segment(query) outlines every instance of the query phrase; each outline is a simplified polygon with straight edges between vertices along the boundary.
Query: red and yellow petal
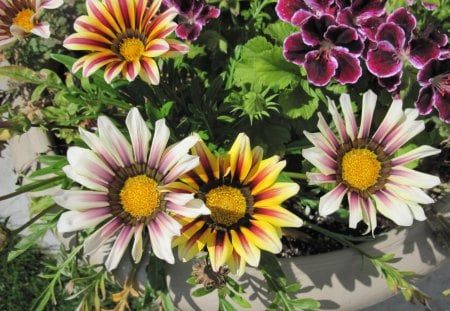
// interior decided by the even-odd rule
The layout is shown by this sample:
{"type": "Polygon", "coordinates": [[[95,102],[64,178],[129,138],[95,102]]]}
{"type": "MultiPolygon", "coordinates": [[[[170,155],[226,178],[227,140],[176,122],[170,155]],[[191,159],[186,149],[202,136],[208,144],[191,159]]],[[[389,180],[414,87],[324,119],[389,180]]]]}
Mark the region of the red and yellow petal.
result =
{"type": "Polygon", "coordinates": [[[145,48],[145,52],[143,54],[144,57],[152,58],[160,56],[167,52],[170,48],[168,43],[164,40],[160,39],[155,39],[151,41],[150,41],[145,48]]]}
{"type": "Polygon", "coordinates": [[[116,61],[118,62],[109,63],[105,69],[104,78],[106,82],[111,83],[111,82],[115,77],[121,73],[126,63],[125,61],[116,61]]]}
{"type": "Polygon", "coordinates": [[[65,48],[73,50],[82,50],[97,51],[101,51],[110,50],[112,42],[108,39],[98,34],[94,33],[86,32],[76,33],[71,35],[65,39],[63,44],[65,48]]]}
{"type": "Polygon", "coordinates": [[[119,33],[121,32],[121,29],[113,17],[103,3],[97,0],[87,0],[86,3],[88,14],[96,19],[101,23],[107,28],[114,30],[114,32],[119,33]]]}
{"type": "Polygon", "coordinates": [[[160,80],[159,69],[157,65],[156,61],[150,58],[143,58],[140,63],[141,67],[140,73],[139,73],[141,78],[148,83],[152,84],[153,85],[158,85],[160,80]]]}
{"type": "MultiPolygon", "coordinates": [[[[161,5],[162,0],[155,0],[151,2],[151,4],[148,9],[145,13],[142,23],[142,27],[145,27],[148,23],[155,15],[156,13],[159,9],[161,5]]],[[[140,30],[145,30],[143,29],[142,29],[140,30]]],[[[145,2],[147,2],[146,0],[145,2]]]]}
{"type": "Polygon", "coordinates": [[[85,32],[96,33],[106,38],[108,38],[112,40],[118,36],[109,28],[108,28],[103,24],[93,17],[85,15],[83,16],[78,17],[74,24],[74,28],[76,32],[80,33],[85,32]]]}
{"type": "Polygon", "coordinates": [[[160,33],[164,31],[168,25],[177,15],[178,14],[175,8],[169,8],[169,9],[165,11],[159,15],[151,22],[150,27],[148,27],[145,31],[145,32],[150,40],[160,37],[160,33]]]}
{"type": "Polygon", "coordinates": [[[251,191],[252,195],[256,195],[260,192],[272,186],[285,166],[287,162],[283,161],[278,162],[280,157],[274,156],[264,160],[260,163],[259,169],[251,179],[250,182],[251,191]]]}
{"type": "Polygon", "coordinates": [[[140,60],[138,60],[131,62],[127,62],[125,66],[123,67],[122,72],[123,76],[129,81],[134,81],[134,80],[140,72],[141,70],[141,64],[140,60]]]}
{"type": "Polygon", "coordinates": [[[287,199],[292,197],[297,194],[300,188],[298,184],[294,183],[284,182],[276,182],[276,183],[260,192],[254,196],[255,202],[253,206],[256,207],[275,206],[280,204],[287,199]]]}
{"type": "Polygon", "coordinates": [[[239,179],[242,183],[246,178],[252,166],[252,154],[251,150],[250,141],[247,135],[240,133],[236,139],[229,152],[230,165],[231,173],[233,179],[239,179]]]}
{"type": "Polygon", "coordinates": [[[248,228],[244,227],[241,228],[242,233],[248,241],[256,246],[261,249],[268,251],[272,253],[278,253],[282,250],[282,246],[281,239],[282,234],[280,229],[269,224],[269,223],[257,220],[250,220],[250,224],[251,224],[248,228]]]}
{"type": "Polygon", "coordinates": [[[254,209],[253,218],[259,221],[266,222],[276,227],[298,227],[302,226],[303,222],[300,218],[291,212],[285,209],[280,206],[272,206],[268,207],[259,207],[254,209]]]}
{"type": "Polygon", "coordinates": [[[174,238],[172,245],[173,247],[178,246],[178,255],[182,260],[187,261],[193,258],[203,249],[206,244],[208,239],[211,234],[209,230],[204,221],[200,221],[192,221],[184,226],[182,229],[180,236],[174,238]]]}
{"type": "Polygon", "coordinates": [[[246,236],[240,231],[234,230],[230,231],[233,247],[236,252],[241,258],[245,262],[254,267],[258,266],[260,259],[260,250],[255,244],[248,240],[246,236]]]}
{"type": "Polygon", "coordinates": [[[110,63],[120,61],[120,60],[115,54],[110,51],[106,51],[104,52],[100,52],[91,54],[86,57],[83,66],[83,76],[88,77],[100,68],[110,63]]]}
{"type": "Polygon", "coordinates": [[[127,28],[129,29],[134,29],[135,24],[134,19],[135,21],[135,7],[134,9],[135,2],[134,0],[130,1],[124,0],[105,0],[105,5],[108,10],[118,23],[120,28],[123,33],[127,28]]]}
{"type": "Polygon", "coordinates": [[[195,170],[195,172],[202,180],[202,181],[206,182],[210,180],[218,179],[220,176],[218,161],[217,157],[213,155],[209,149],[201,139],[192,149],[192,154],[199,156],[200,164],[195,170]]]}
{"type": "Polygon", "coordinates": [[[224,265],[229,259],[232,254],[233,248],[231,241],[227,232],[220,230],[215,230],[209,235],[207,243],[207,247],[209,254],[211,265],[214,271],[218,271],[220,267],[224,265]]]}

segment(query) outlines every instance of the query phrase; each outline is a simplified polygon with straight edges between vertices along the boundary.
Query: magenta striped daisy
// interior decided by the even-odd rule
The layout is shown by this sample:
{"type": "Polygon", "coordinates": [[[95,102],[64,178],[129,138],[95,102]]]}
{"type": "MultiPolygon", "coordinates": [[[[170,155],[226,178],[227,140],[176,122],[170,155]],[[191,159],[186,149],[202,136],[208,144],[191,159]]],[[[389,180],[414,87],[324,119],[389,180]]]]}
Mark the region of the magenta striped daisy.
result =
{"type": "Polygon", "coordinates": [[[170,132],[163,119],[156,122],[153,138],[137,108],[133,108],[125,119],[131,140],[131,144],[107,117],[101,116],[98,120],[98,136],[80,128],[80,136],[90,149],[75,147],[68,148],[67,156],[69,165],[63,168],[66,175],[82,186],[82,189],[62,190],[53,197],[60,206],[70,210],[61,215],[57,227],[59,232],[72,232],[91,228],[95,228],[84,242],[85,254],[91,254],[108,241],[114,240],[105,264],[109,271],[116,268],[130,244],[132,257],[136,263],[140,261],[144,252],[151,246],[152,253],[170,263],[175,263],[171,248],[171,239],[180,233],[181,226],[172,216],[194,217],[210,213],[201,200],[195,199],[193,194],[174,193],[170,189],[172,185],[180,176],[196,167],[199,163],[199,157],[187,154],[189,150],[199,139],[195,136],[189,136],[177,143],[167,147],[170,132]]]}
{"type": "Polygon", "coordinates": [[[310,184],[335,183],[336,187],[320,198],[319,213],[324,216],[331,214],[339,208],[344,197],[347,196],[350,214],[349,225],[353,229],[362,219],[368,226],[368,231],[372,231],[377,227],[376,211],[400,225],[410,226],[414,219],[423,221],[426,217],[420,204],[428,204],[434,202],[421,188],[428,189],[441,183],[437,177],[404,167],[409,162],[439,153],[441,150],[428,146],[421,146],[395,158],[394,153],[413,137],[425,129],[424,122],[416,119],[419,113],[417,109],[407,109],[403,112],[401,100],[394,100],[385,117],[375,132],[371,134],[371,125],[377,98],[373,92],[369,91],[363,95],[361,122],[358,128],[351,105],[350,97],[346,94],[341,95],[340,101],[344,119],[339,113],[333,101],[329,100],[329,107],[338,135],[333,132],[319,112],[318,126],[320,133],[303,132],[314,147],[303,150],[303,156],[321,172],[308,174],[310,184]]]}
{"type": "Polygon", "coordinates": [[[129,81],[133,81],[138,75],[149,84],[158,85],[160,80],[159,69],[155,57],[165,57],[188,52],[188,47],[177,40],[165,38],[176,29],[177,25],[173,20],[178,13],[174,8],[158,13],[161,5],[161,0],[87,0],[86,3],[88,15],[80,16],[75,22],[74,26],[76,33],[69,36],[64,42],[64,46],[69,49],[90,51],[91,53],[80,58],[72,67],[72,71],[76,72],[82,68],[83,76],[89,76],[99,69],[105,66],[104,78],[109,83],[121,73],[129,81]]]}
{"type": "Polygon", "coordinates": [[[24,37],[31,33],[44,38],[50,38],[50,28],[48,23],[40,21],[40,16],[43,9],[54,9],[59,7],[63,4],[63,0],[0,0],[0,47],[4,46],[24,37]]]}

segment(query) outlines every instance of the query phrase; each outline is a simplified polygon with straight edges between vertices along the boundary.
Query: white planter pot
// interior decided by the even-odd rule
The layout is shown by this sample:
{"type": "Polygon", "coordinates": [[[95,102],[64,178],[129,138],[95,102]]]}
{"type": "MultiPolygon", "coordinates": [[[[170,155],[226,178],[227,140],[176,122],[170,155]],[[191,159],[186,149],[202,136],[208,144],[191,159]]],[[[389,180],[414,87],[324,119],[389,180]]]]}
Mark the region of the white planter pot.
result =
{"type": "MultiPolygon", "coordinates": [[[[385,300],[393,295],[387,286],[386,281],[368,260],[352,249],[344,249],[337,251],[323,254],[287,259],[280,259],[280,263],[286,275],[290,281],[299,282],[304,286],[297,298],[313,298],[321,302],[321,310],[343,310],[347,311],[358,310],[375,304],[385,300]]],[[[418,277],[422,277],[434,271],[446,259],[445,252],[436,239],[427,222],[415,222],[411,228],[395,229],[383,235],[374,242],[369,242],[359,245],[364,251],[374,255],[379,255],[393,252],[398,261],[392,264],[396,268],[402,271],[414,271],[418,277]]],[[[175,306],[184,311],[191,310],[218,310],[218,298],[214,293],[198,298],[191,295],[193,287],[185,283],[192,270],[192,263],[180,263],[169,266],[169,286],[175,306]]],[[[265,282],[260,272],[256,269],[247,267],[246,272],[238,281],[246,292],[243,296],[252,304],[252,310],[265,310],[273,298],[268,294],[265,282]]],[[[450,194],[434,206],[441,211],[444,217],[450,218],[450,194]]]]}

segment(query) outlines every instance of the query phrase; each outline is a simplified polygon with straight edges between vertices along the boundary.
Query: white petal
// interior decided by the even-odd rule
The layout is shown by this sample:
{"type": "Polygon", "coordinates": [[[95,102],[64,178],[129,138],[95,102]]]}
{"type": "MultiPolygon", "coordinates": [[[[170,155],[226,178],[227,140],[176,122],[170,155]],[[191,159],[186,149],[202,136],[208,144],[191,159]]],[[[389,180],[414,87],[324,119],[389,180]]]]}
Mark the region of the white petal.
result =
{"type": "Polygon", "coordinates": [[[349,227],[352,228],[356,228],[358,223],[363,219],[362,212],[362,208],[360,205],[360,199],[359,195],[355,192],[351,191],[347,193],[347,196],[349,204],[349,227]]]}
{"type": "Polygon", "coordinates": [[[173,232],[167,230],[162,222],[157,217],[148,224],[148,228],[153,252],[157,257],[166,261],[172,264],[174,263],[174,257],[172,251],[171,242],[174,235],[173,232]]]}
{"type": "Polygon", "coordinates": [[[101,140],[109,150],[111,150],[116,159],[119,161],[122,167],[128,167],[132,162],[132,151],[131,147],[129,143],[121,132],[114,125],[110,120],[110,119],[104,116],[100,116],[98,119],[98,123],[99,135],[101,140]]]}
{"type": "Polygon", "coordinates": [[[347,94],[342,94],[340,97],[340,101],[345,123],[346,132],[347,132],[349,136],[352,141],[357,137],[358,130],[354,114],[352,110],[352,106],[350,96],[347,94]]]}
{"type": "Polygon", "coordinates": [[[374,204],[370,198],[364,198],[360,197],[360,205],[362,208],[362,212],[363,220],[366,224],[368,226],[367,231],[363,234],[367,234],[370,230],[373,236],[374,235],[374,231],[377,226],[376,208],[375,208],[374,204]]]}
{"type": "Polygon", "coordinates": [[[421,221],[423,221],[427,218],[423,209],[420,205],[412,202],[408,202],[408,207],[409,207],[411,212],[413,215],[414,219],[421,221]]]}
{"type": "Polygon", "coordinates": [[[144,163],[147,161],[149,149],[149,145],[151,138],[151,134],[149,130],[137,108],[132,108],[128,114],[126,120],[126,124],[128,128],[136,161],[138,163],[144,163]]]}
{"type": "Polygon", "coordinates": [[[93,253],[108,241],[119,229],[123,227],[123,223],[121,219],[115,216],[114,218],[97,230],[95,232],[85,239],[84,244],[84,252],[88,255],[93,253]]]}
{"type": "Polygon", "coordinates": [[[169,211],[179,215],[191,218],[195,218],[200,215],[209,215],[210,211],[201,199],[193,199],[186,204],[184,205],[179,205],[172,202],[167,202],[166,205],[166,209],[169,211]]]}
{"type": "Polygon", "coordinates": [[[404,118],[405,118],[404,114],[402,110],[402,100],[394,100],[391,105],[385,117],[377,130],[373,136],[373,140],[381,144],[383,140],[396,125],[404,118]]]}
{"type": "Polygon", "coordinates": [[[327,138],[327,139],[330,143],[332,145],[336,148],[335,149],[339,147],[340,145],[339,140],[338,142],[337,138],[326,122],[321,113],[319,111],[318,116],[319,120],[317,125],[319,129],[323,136],[327,138]]]}
{"type": "Polygon", "coordinates": [[[436,186],[440,184],[440,180],[438,177],[424,173],[412,170],[405,167],[400,166],[396,166],[391,169],[390,175],[388,179],[398,184],[428,189],[436,186]]]}
{"type": "Polygon", "coordinates": [[[402,201],[397,199],[393,196],[388,193],[389,190],[382,190],[373,194],[373,197],[376,203],[376,208],[381,214],[395,222],[398,225],[404,226],[408,226],[412,225],[413,221],[413,217],[410,210],[406,204],[402,201]]]}
{"type": "Polygon", "coordinates": [[[365,138],[369,136],[374,111],[376,106],[377,96],[377,95],[370,90],[363,94],[362,112],[361,115],[361,121],[359,130],[358,134],[358,138],[365,138]]]}
{"type": "Polygon", "coordinates": [[[135,226],[134,239],[134,240],[132,248],[132,257],[135,263],[139,263],[141,260],[143,252],[143,241],[142,232],[144,227],[144,223],[140,223],[135,226]]]}
{"type": "Polygon", "coordinates": [[[67,209],[80,211],[84,211],[92,208],[107,207],[110,205],[107,193],[94,191],[76,190],[59,190],[53,197],[54,201],[59,205],[67,209]]]}
{"type": "Polygon", "coordinates": [[[124,226],[115,241],[114,245],[112,246],[111,251],[105,263],[105,265],[108,271],[112,271],[117,267],[120,262],[127,247],[132,237],[135,229],[131,226],[124,226]]]}
{"type": "Polygon", "coordinates": [[[308,183],[311,185],[315,185],[325,183],[332,183],[336,182],[336,175],[327,175],[320,173],[315,173],[307,172],[306,175],[307,175],[308,183]]]}
{"type": "Polygon", "coordinates": [[[64,2],[63,0],[42,0],[40,6],[41,8],[50,9],[55,9],[61,6],[64,2]]]}
{"type": "Polygon", "coordinates": [[[63,233],[68,232],[78,231],[87,228],[94,227],[107,218],[111,217],[111,208],[97,208],[82,212],[76,211],[70,211],[63,213],[60,217],[58,221],[57,227],[58,231],[63,233]]]}
{"type": "Polygon", "coordinates": [[[390,134],[386,138],[384,142],[384,147],[385,145],[384,151],[386,155],[390,155],[403,146],[405,143],[425,129],[425,125],[423,121],[406,121],[400,125],[390,134]]]}
{"type": "Polygon", "coordinates": [[[331,214],[338,210],[341,204],[343,198],[348,189],[344,184],[340,183],[339,185],[329,192],[321,197],[320,199],[319,206],[319,214],[322,216],[326,216],[331,214]]]}
{"type": "Polygon", "coordinates": [[[50,37],[50,27],[48,23],[44,22],[42,23],[36,24],[31,30],[30,32],[40,37],[47,39],[50,37]]]}
{"type": "Polygon", "coordinates": [[[169,192],[166,193],[164,198],[166,201],[170,201],[174,203],[179,205],[183,205],[187,204],[190,200],[194,199],[194,194],[192,193],[181,193],[171,192],[168,190],[169,192]]]}
{"type": "Polygon", "coordinates": [[[320,149],[316,147],[311,147],[313,148],[303,149],[303,150],[302,154],[304,158],[310,162],[316,167],[323,173],[327,175],[336,174],[337,164],[333,159],[329,157],[320,149]]]}
{"type": "Polygon", "coordinates": [[[121,165],[120,161],[116,159],[112,153],[103,143],[98,136],[80,127],[79,130],[81,139],[100,157],[115,171],[121,165]]]}
{"type": "Polygon", "coordinates": [[[432,146],[423,145],[391,160],[391,165],[394,166],[403,165],[415,160],[430,156],[437,154],[441,152],[441,150],[436,148],[430,147],[432,146]]]}
{"type": "Polygon", "coordinates": [[[199,140],[197,136],[192,135],[185,138],[181,141],[167,148],[162,157],[159,167],[158,172],[164,175],[166,175],[169,170],[173,168],[173,166],[177,164],[177,162],[181,160],[198,141],[199,140]]]}
{"type": "Polygon", "coordinates": [[[434,203],[434,200],[423,191],[419,188],[397,184],[391,182],[387,182],[385,186],[388,189],[397,197],[404,200],[424,204],[429,204],[434,203]]]}
{"type": "Polygon", "coordinates": [[[148,166],[153,169],[159,167],[159,162],[160,164],[161,157],[164,152],[168,142],[170,135],[169,129],[166,125],[164,119],[159,119],[155,124],[155,129],[151,146],[148,162],[148,166]]]}
{"type": "Polygon", "coordinates": [[[90,189],[95,190],[102,192],[108,192],[108,189],[104,186],[96,181],[91,178],[86,176],[82,176],[76,173],[70,165],[66,165],[68,166],[63,167],[63,170],[66,175],[71,179],[80,184],[90,189]]]}
{"type": "Polygon", "coordinates": [[[315,146],[319,148],[325,153],[332,158],[335,158],[337,155],[336,149],[334,147],[321,133],[311,133],[306,131],[302,131],[307,139],[315,146]]]}
{"type": "Polygon", "coordinates": [[[169,172],[164,179],[164,183],[167,184],[174,181],[180,177],[184,174],[192,170],[198,166],[200,162],[199,157],[190,155],[185,155],[169,172]]]}
{"type": "Polygon", "coordinates": [[[331,114],[337,130],[342,143],[348,143],[349,141],[349,137],[345,127],[345,124],[343,119],[339,113],[334,102],[330,99],[328,99],[328,109],[331,114]]]}
{"type": "Polygon", "coordinates": [[[72,167],[77,174],[84,176],[88,176],[91,178],[95,178],[104,181],[104,185],[107,186],[109,182],[111,182],[115,174],[92,150],[74,146],[76,147],[70,147],[67,152],[67,158],[72,167]]]}

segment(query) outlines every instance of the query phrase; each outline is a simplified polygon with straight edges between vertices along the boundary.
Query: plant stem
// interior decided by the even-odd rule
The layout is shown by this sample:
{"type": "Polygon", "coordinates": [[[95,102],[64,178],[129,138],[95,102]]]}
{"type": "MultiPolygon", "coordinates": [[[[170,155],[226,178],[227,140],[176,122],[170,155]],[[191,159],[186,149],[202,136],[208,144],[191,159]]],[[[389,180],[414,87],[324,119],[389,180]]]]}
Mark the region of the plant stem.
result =
{"type": "Polygon", "coordinates": [[[294,179],[307,180],[307,178],[306,174],[302,173],[292,172],[288,172],[284,171],[283,174],[284,175],[294,179]]]}
{"type": "Polygon", "coordinates": [[[62,175],[61,176],[57,176],[47,179],[41,181],[43,182],[34,182],[30,184],[22,186],[17,190],[14,192],[1,196],[0,197],[0,201],[1,201],[12,198],[24,193],[41,188],[41,187],[63,179],[66,177],[62,175]]]}
{"type": "Polygon", "coordinates": [[[56,206],[57,205],[52,205],[45,209],[40,212],[34,216],[28,221],[18,228],[15,229],[11,231],[11,235],[15,235],[19,233],[29,226],[35,222],[48,212],[51,208],[56,206]]]}

